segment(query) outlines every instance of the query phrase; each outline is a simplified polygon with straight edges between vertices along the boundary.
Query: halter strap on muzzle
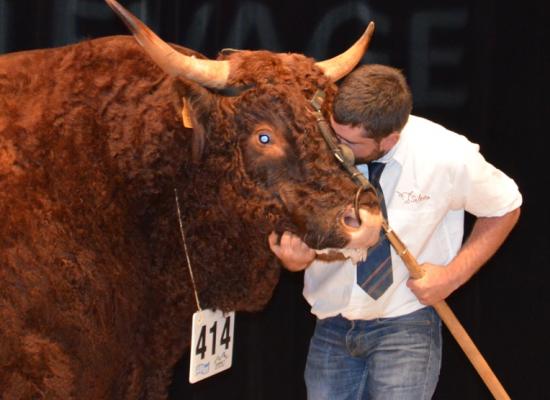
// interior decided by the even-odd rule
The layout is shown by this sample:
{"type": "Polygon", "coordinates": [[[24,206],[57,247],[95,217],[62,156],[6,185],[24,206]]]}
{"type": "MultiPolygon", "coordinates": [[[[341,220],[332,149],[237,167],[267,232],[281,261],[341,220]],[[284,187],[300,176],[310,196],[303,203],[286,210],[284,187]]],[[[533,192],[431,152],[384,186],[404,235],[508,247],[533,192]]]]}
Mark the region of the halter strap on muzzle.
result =
{"type": "Polygon", "coordinates": [[[359,214],[359,200],[360,196],[363,191],[372,190],[375,195],[377,195],[377,191],[365,176],[359,171],[355,165],[355,158],[353,152],[349,146],[343,143],[336,143],[336,135],[329,124],[324,117],[321,108],[325,98],[325,93],[321,90],[317,90],[310,102],[313,107],[319,129],[324,139],[332,153],[350,175],[355,184],[359,187],[354,200],[354,207],[357,220],[361,221],[359,214]]]}

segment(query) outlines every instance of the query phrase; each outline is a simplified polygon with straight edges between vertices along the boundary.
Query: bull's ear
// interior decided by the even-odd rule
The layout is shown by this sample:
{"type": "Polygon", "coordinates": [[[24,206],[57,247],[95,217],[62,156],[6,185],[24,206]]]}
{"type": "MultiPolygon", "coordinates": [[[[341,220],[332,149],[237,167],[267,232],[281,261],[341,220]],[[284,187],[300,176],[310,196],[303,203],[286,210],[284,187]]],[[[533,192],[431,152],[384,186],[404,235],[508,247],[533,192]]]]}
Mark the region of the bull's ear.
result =
{"type": "Polygon", "coordinates": [[[192,114],[191,115],[190,107],[186,98],[182,98],[182,109],[181,114],[184,127],[187,128],[192,129],[193,127],[192,114]]]}
{"type": "Polygon", "coordinates": [[[193,82],[177,79],[174,84],[175,89],[182,100],[181,105],[181,113],[183,121],[183,125],[187,128],[193,129],[192,144],[192,162],[199,163],[205,151],[206,136],[209,130],[209,116],[214,106],[214,95],[201,86],[193,82]]]}

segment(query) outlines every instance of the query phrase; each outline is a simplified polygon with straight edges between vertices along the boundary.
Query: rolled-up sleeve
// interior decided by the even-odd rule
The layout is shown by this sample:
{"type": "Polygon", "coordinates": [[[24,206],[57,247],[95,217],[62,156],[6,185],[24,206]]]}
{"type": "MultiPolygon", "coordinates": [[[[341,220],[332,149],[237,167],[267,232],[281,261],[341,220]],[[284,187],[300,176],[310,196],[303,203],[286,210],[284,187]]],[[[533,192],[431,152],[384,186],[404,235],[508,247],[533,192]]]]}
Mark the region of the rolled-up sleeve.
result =
{"type": "Polygon", "coordinates": [[[462,155],[455,171],[453,186],[455,195],[452,209],[458,209],[463,208],[468,212],[478,217],[496,217],[501,216],[521,206],[522,202],[522,196],[516,182],[490,163],[480,154],[478,145],[468,142],[461,148],[462,155]]]}

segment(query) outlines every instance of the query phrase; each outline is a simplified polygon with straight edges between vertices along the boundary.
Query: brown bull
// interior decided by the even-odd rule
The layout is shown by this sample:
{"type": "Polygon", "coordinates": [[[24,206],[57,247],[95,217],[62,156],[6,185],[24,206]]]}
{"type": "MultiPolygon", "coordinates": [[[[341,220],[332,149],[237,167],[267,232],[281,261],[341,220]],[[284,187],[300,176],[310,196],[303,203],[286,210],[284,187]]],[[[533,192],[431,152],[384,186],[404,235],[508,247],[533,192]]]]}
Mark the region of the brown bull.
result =
{"type": "Polygon", "coordinates": [[[362,197],[362,225],[356,220],[351,206],[356,189],[327,150],[308,103],[318,88],[326,91],[325,115],[335,92],[334,81],[349,72],[364,54],[370,33],[363,36],[353,48],[337,58],[319,63],[298,54],[276,54],[265,51],[242,51],[220,56],[220,60],[207,60],[190,50],[166,45],[112,0],[109,4],[121,13],[148,54],[130,37],[106,37],[56,49],[16,53],[0,56],[0,392],[4,399],[165,399],[172,368],[189,343],[190,319],[196,307],[178,225],[174,189],[178,190],[187,244],[202,306],[230,310],[258,310],[268,301],[278,278],[279,266],[268,248],[267,237],[272,230],[295,232],[314,248],[366,247],[376,240],[378,219],[365,210],[379,211],[371,195],[362,197]],[[183,102],[195,129],[183,128],[181,114],[183,102]]]}

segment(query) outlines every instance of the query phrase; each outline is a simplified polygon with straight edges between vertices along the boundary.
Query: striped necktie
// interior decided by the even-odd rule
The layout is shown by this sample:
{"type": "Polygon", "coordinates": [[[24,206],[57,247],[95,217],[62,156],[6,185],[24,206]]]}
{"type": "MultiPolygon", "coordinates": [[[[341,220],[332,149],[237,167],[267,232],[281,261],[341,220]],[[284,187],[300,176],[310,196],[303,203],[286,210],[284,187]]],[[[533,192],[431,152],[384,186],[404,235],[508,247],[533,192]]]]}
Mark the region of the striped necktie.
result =
{"type": "MultiPolygon", "coordinates": [[[[381,231],[379,241],[372,247],[368,251],[367,260],[357,263],[357,284],[374,299],[378,299],[393,282],[393,278],[390,247],[390,244],[385,234],[381,231]]],[[[372,162],[368,164],[369,168],[369,182],[376,188],[379,197],[382,214],[387,220],[387,213],[386,206],[382,190],[379,183],[379,179],[386,164],[378,162],[372,162]]]]}

